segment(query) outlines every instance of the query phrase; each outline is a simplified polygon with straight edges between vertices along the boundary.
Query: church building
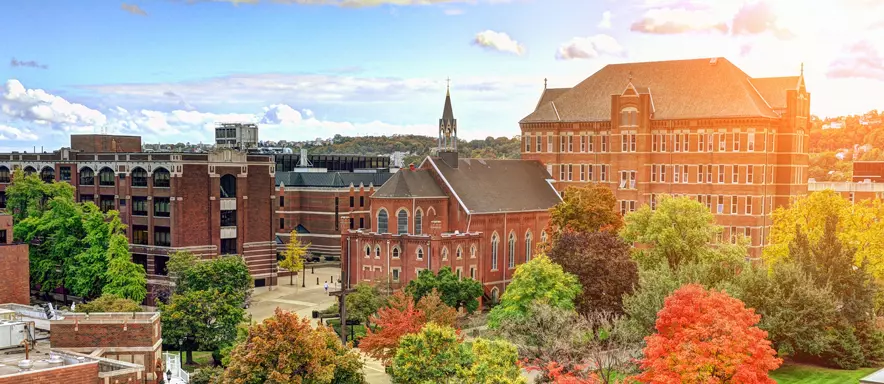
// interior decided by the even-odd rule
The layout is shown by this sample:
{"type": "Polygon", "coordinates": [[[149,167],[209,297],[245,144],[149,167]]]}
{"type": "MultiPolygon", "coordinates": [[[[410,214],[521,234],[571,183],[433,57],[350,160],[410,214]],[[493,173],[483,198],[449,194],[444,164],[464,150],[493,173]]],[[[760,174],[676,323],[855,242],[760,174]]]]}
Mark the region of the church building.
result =
{"type": "MultiPolygon", "coordinates": [[[[439,143],[433,155],[424,159],[420,165],[401,169],[370,196],[371,227],[352,230],[346,225],[341,225],[342,266],[344,278],[351,287],[362,281],[386,284],[395,289],[403,287],[425,269],[436,271],[448,265],[460,278],[472,278],[482,283],[485,289],[485,299],[496,301],[510,281],[517,265],[524,263],[534,255],[538,244],[547,239],[546,229],[549,219],[548,210],[562,200],[550,182],[552,178],[545,166],[536,160],[460,158],[457,149],[457,123],[453,113],[449,91],[446,97],[442,117],[439,121],[439,143]]],[[[346,217],[341,217],[342,222],[350,220],[346,217]]]]}

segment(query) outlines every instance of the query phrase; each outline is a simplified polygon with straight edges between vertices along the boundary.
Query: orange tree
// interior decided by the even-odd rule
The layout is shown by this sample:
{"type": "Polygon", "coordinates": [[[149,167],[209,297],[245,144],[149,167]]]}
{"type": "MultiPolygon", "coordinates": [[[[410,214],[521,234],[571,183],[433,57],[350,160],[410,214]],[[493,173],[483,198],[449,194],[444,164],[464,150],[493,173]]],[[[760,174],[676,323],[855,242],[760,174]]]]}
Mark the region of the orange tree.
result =
{"type": "Polygon", "coordinates": [[[768,372],[779,367],[783,360],[774,357],[776,353],[772,348],[766,332],[755,326],[761,317],[751,309],[747,309],[741,301],[721,292],[706,289],[699,285],[682,286],[665,300],[664,308],[658,313],[656,325],[657,333],[646,338],[645,356],[641,364],[643,372],[636,377],[639,382],[651,384],[701,383],[705,384],[724,383],[763,384],[776,382],[768,376],[768,372]]]}
{"type": "Polygon", "coordinates": [[[564,200],[550,209],[550,220],[549,225],[554,239],[565,229],[581,232],[592,232],[602,230],[609,230],[616,233],[623,225],[623,220],[617,209],[617,201],[610,189],[603,185],[595,184],[579,187],[568,187],[564,192],[564,200]]]}
{"type": "Polygon", "coordinates": [[[248,337],[231,351],[230,363],[224,376],[224,383],[237,384],[280,383],[331,383],[352,384],[363,383],[362,362],[358,354],[340,343],[338,337],[332,329],[327,327],[312,328],[309,320],[277,308],[273,317],[267,319],[262,323],[250,327],[248,337]]]}

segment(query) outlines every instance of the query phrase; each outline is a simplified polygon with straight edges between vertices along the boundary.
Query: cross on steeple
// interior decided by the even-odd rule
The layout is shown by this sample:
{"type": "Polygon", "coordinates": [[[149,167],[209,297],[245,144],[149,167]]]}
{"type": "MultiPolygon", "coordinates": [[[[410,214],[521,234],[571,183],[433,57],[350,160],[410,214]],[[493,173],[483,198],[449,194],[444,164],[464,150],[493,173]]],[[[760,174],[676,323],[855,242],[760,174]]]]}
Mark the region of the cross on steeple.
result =
{"type": "Polygon", "coordinates": [[[450,94],[450,84],[451,80],[449,76],[446,80],[447,82],[447,93],[450,94]]]}
{"type": "Polygon", "coordinates": [[[804,64],[802,61],[801,66],[801,75],[803,78],[804,70],[804,64]]]}

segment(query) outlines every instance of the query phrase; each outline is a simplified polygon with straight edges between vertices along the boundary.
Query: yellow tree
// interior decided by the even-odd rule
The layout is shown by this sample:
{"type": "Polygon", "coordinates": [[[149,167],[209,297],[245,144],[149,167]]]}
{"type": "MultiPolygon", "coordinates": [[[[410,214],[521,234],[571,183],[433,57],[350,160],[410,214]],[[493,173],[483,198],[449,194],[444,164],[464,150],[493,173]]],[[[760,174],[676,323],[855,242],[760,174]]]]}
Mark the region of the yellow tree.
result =
{"type": "Polygon", "coordinates": [[[789,259],[789,246],[796,234],[796,227],[806,234],[811,243],[817,243],[823,235],[826,219],[830,214],[839,218],[836,231],[838,239],[845,244],[857,249],[855,263],[859,266],[864,260],[868,262],[870,270],[878,280],[884,279],[884,221],[877,219],[884,216],[884,203],[880,200],[867,200],[853,203],[831,190],[824,190],[794,199],[789,208],[778,208],[772,214],[773,222],[770,235],[771,245],[764,249],[765,261],[772,262],[789,259]]]}
{"type": "Polygon", "coordinates": [[[623,219],[617,209],[617,202],[616,198],[608,187],[598,184],[591,184],[581,187],[568,187],[565,191],[563,201],[550,209],[550,221],[549,226],[551,230],[552,240],[556,240],[561,233],[567,229],[579,232],[593,232],[603,230],[609,230],[615,233],[623,226],[623,219]]]}
{"type": "Polygon", "coordinates": [[[290,240],[282,254],[284,258],[279,264],[279,266],[291,272],[290,277],[290,285],[293,285],[293,275],[304,267],[304,261],[310,243],[304,244],[298,239],[297,232],[293,230],[290,235],[290,240]]]}

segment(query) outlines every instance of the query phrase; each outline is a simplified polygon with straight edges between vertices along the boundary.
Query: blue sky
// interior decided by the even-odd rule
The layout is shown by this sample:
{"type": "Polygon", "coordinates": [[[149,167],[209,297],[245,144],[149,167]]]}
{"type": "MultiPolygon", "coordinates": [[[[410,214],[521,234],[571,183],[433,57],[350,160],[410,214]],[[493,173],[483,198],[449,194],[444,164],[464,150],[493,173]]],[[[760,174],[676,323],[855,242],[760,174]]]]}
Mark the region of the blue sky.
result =
{"type": "Polygon", "coordinates": [[[882,107],[872,89],[884,86],[883,41],[884,11],[876,0],[821,0],[812,10],[796,0],[581,0],[204,0],[130,0],[126,3],[108,0],[0,1],[0,150],[67,146],[69,133],[99,132],[103,126],[112,132],[143,135],[148,142],[211,141],[211,126],[218,121],[252,121],[262,123],[261,138],[299,140],[329,136],[410,133],[435,134],[435,123],[441,114],[447,77],[451,77],[452,96],[462,138],[519,135],[518,120],[533,109],[546,77],[551,87],[572,86],[608,63],[726,56],[752,76],[797,75],[801,62],[805,62],[808,86],[814,94],[813,112],[824,116],[860,112],[882,107]]]}

